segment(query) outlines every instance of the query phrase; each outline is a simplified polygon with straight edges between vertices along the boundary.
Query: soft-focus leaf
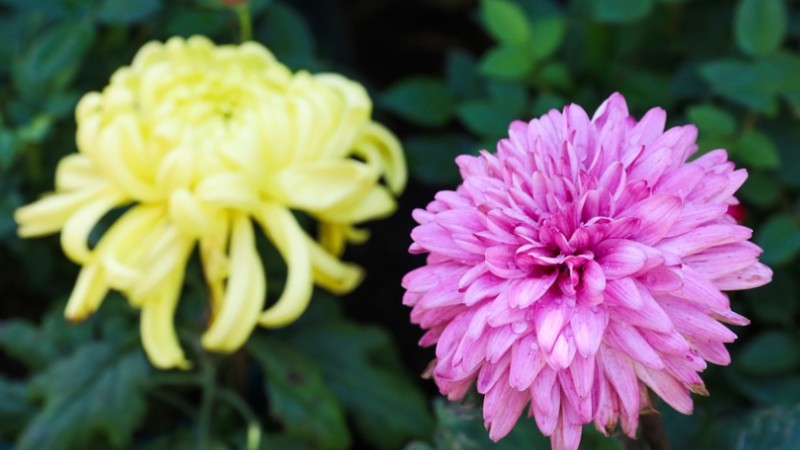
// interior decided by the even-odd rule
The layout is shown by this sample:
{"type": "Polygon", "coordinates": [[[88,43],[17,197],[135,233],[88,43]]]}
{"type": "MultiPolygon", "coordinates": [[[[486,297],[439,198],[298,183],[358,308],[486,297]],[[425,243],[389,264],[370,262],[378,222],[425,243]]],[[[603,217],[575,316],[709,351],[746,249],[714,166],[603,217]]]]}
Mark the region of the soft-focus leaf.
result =
{"type": "Polygon", "coordinates": [[[159,10],[161,6],[161,0],[102,0],[99,6],[97,17],[101,23],[116,25],[129,25],[141,22],[159,10]]]}
{"type": "Polygon", "coordinates": [[[65,22],[60,25],[49,29],[39,36],[16,63],[13,67],[13,78],[15,86],[26,95],[40,94],[42,90],[52,87],[63,87],[71,81],[80,65],[83,56],[88,50],[94,38],[94,27],[86,23],[74,22],[65,22]]]}
{"type": "Polygon", "coordinates": [[[564,19],[558,16],[552,16],[534,21],[531,28],[531,56],[537,60],[543,60],[551,56],[560,46],[564,38],[566,27],[564,19]]]}
{"type": "Polygon", "coordinates": [[[31,392],[35,399],[43,402],[41,410],[28,424],[17,442],[16,450],[70,450],[80,448],[92,448],[98,437],[103,437],[114,449],[128,446],[134,431],[144,417],[145,409],[144,390],[150,370],[150,366],[138,344],[123,348],[108,342],[95,342],[85,344],[70,356],[57,362],[32,381],[31,392]]]}
{"type": "Polygon", "coordinates": [[[413,77],[402,80],[388,89],[381,98],[381,104],[387,109],[414,123],[430,126],[440,126],[449,122],[453,114],[455,99],[443,82],[437,79],[429,77],[413,77]]]}
{"type": "Polygon", "coordinates": [[[734,32],[737,44],[741,50],[747,54],[756,56],[772,52],[778,49],[786,34],[788,18],[783,0],[740,0],[737,6],[734,24],[734,32]]]}
{"type": "Polygon", "coordinates": [[[508,0],[484,0],[481,2],[484,21],[490,34],[496,39],[501,42],[521,44],[527,41],[530,35],[530,25],[524,11],[514,3],[508,0]]]}
{"type": "MultiPolygon", "coordinates": [[[[546,89],[553,88],[564,91],[569,91],[572,89],[573,85],[572,75],[570,74],[569,69],[566,65],[557,62],[553,62],[541,66],[539,70],[536,71],[535,76],[536,84],[546,89]]],[[[552,96],[552,94],[544,94],[541,96],[552,96]]]]}
{"type": "Polygon", "coordinates": [[[737,196],[749,204],[757,206],[761,208],[769,208],[775,205],[780,199],[780,189],[774,178],[759,172],[754,172],[749,174],[748,178],[744,185],[737,192],[737,196]]]}
{"type": "Polygon", "coordinates": [[[510,114],[491,102],[480,100],[476,100],[461,104],[457,109],[457,114],[461,120],[470,131],[484,137],[491,139],[497,139],[507,134],[508,128],[512,120],[517,119],[514,115],[510,114]]]}
{"type": "Polygon", "coordinates": [[[18,154],[18,142],[14,133],[10,130],[5,129],[0,124],[0,169],[4,170],[8,170],[14,162],[18,154]]]}
{"type": "Polygon", "coordinates": [[[792,261],[800,249],[800,227],[794,218],[786,214],[776,214],[770,218],[757,229],[755,236],[755,242],[763,248],[764,252],[761,257],[761,261],[770,265],[782,265],[792,261]]]}
{"type": "Polygon", "coordinates": [[[517,80],[526,76],[533,67],[534,61],[530,54],[530,47],[526,46],[511,44],[495,47],[485,54],[480,63],[480,72],[489,77],[510,80],[517,80]]]}
{"type": "Polygon", "coordinates": [[[783,450],[797,450],[800,439],[800,404],[789,407],[776,407],[761,410],[751,415],[744,427],[736,429],[737,435],[733,441],[732,450],[752,450],[756,449],[783,450]]]}
{"type": "Polygon", "coordinates": [[[765,169],[776,168],[780,162],[778,151],[774,144],[768,136],[756,131],[749,131],[742,134],[731,149],[733,158],[751,167],[765,169]]]}
{"type": "Polygon", "coordinates": [[[480,88],[480,80],[478,72],[477,62],[474,57],[462,51],[456,50],[448,53],[445,68],[447,85],[451,92],[460,97],[465,97],[478,95],[480,88]]]}
{"type": "Polygon", "coordinates": [[[700,134],[706,136],[721,136],[723,137],[731,135],[736,131],[736,119],[726,110],[710,104],[702,104],[690,107],[687,112],[687,116],[690,122],[697,126],[700,134]]]}
{"type": "Polygon", "coordinates": [[[0,442],[4,442],[4,438],[9,438],[17,433],[25,424],[33,414],[34,408],[27,396],[27,382],[10,380],[0,377],[0,419],[0,442]]]}
{"type": "Polygon", "coordinates": [[[800,295],[794,273],[787,269],[776,269],[774,273],[772,282],[756,289],[745,291],[744,296],[748,301],[748,305],[754,316],[754,320],[762,324],[786,325],[791,327],[795,322],[795,317],[800,307],[800,295]]]}
{"type": "Polygon", "coordinates": [[[603,22],[617,24],[622,24],[634,22],[643,18],[650,12],[654,4],[654,0],[640,0],[636,1],[620,0],[596,0],[594,3],[594,15],[597,20],[603,22]]]}
{"type": "Polygon", "coordinates": [[[437,419],[437,428],[434,437],[437,450],[461,449],[466,450],[481,450],[485,449],[504,450],[522,449],[533,450],[547,450],[551,448],[549,440],[542,436],[533,420],[522,417],[511,432],[499,442],[494,443],[490,440],[484,424],[481,410],[479,406],[446,401],[438,398],[434,403],[437,419]]]}
{"type": "MultiPolygon", "coordinates": [[[[352,414],[356,425],[362,435],[373,448],[393,450],[413,438],[423,438],[429,436],[432,428],[432,419],[422,394],[404,371],[388,334],[382,329],[372,326],[361,326],[338,319],[335,309],[313,325],[295,327],[295,333],[290,338],[293,349],[315,363],[320,370],[326,385],[352,414]]],[[[321,297],[311,303],[322,304],[321,297]]]]}
{"type": "Polygon", "coordinates": [[[786,333],[775,331],[768,331],[757,335],[747,342],[741,350],[735,363],[744,372],[754,375],[769,375],[785,373],[797,368],[800,364],[800,348],[796,339],[786,333]]]}
{"type": "Polygon", "coordinates": [[[226,15],[214,10],[180,10],[179,12],[171,16],[166,26],[166,33],[171,36],[180,36],[187,38],[197,34],[215,35],[229,27],[229,19],[226,15]]]}
{"type": "Polygon", "coordinates": [[[258,41],[263,43],[285,64],[295,69],[314,70],[317,63],[314,57],[316,46],[313,34],[305,19],[293,8],[283,3],[273,3],[266,10],[260,22],[261,25],[254,30],[258,41]]]}
{"type": "Polygon", "coordinates": [[[800,376],[796,375],[760,376],[747,376],[739,373],[735,370],[725,370],[725,379],[741,394],[751,401],[758,404],[765,405],[790,404],[800,402],[800,376]]]}
{"type": "Polygon", "coordinates": [[[323,381],[319,371],[312,362],[277,340],[257,337],[253,336],[247,347],[264,371],[266,388],[272,416],[283,424],[288,434],[314,443],[316,449],[347,449],[350,444],[350,438],[347,428],[342,407],[323,381]]]}
{"type": "Polygon", "coordinates": [[[27,366],[31,368],[40,370],[45,367],[57,357],[58,353],[52,342],[48,340],[34,324],[20,319],[15,319],[0,323],[0,347],[6,354],[15,358],[22,362],[27,366]]]}
{"type": "Polygon", "coordinates": [[[409,168],[410,176],[427,184],[435,186],[452,186],[459,183],[461,179],[454,159],[460,155],[474,152],[474,141],[462,134],[437,134],[431,135],[411,136],[404,141],[404,148],[409,168]]]}
{"type": "Polygon", "coordinates": [[[487,89],[491,103],[501,110],[505,111],[509,117],[520,117],[528,100],[525,86],[519,83],[500,81],[492,81],[487,84],[487,89]]]}

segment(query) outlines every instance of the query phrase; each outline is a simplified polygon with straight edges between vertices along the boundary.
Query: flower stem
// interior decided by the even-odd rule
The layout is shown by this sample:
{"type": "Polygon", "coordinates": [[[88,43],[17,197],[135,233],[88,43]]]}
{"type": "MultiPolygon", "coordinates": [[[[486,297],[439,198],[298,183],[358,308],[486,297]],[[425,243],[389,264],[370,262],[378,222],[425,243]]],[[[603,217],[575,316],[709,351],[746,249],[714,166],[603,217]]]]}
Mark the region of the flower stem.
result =
{"type": "Polygon", "coordinates": [[[661,415],[657,413],[652,413],[648,414],[644,414],[640,416],[640,422],[642,430],[642,435],[645,441],[648,443],[650,450],[670,450],[666,434],[662,424],[661,415]]]}
{"type": "Polygon", "coordinates": [[[203,355],[202,360],[202,400],[198,425],[198,450],[207,450],[209,446],[211,418],[216,388],[215,382],[216,374],[216,368],[212,358],[207,355],[203,355]]]}
{"type": "Polygon", "coordinates": [[[249,41],[253,39],[252,26],[252,20],[249,6],[249,2],[244,2],[236,6],[235,9],[237,16],[239,20],[241,35],[241,41],[244,42],[249,41]]]}
{"type": "Polygon", "coordinates": [[[240,413],[247,423],[247,439],[246,450],[254,450],[260,448],[262,433],[258,418],[251,408],[247,404],[237,393],[229,389],[220,388],[217,392],[218,398],[227,402],[240,413]]]}

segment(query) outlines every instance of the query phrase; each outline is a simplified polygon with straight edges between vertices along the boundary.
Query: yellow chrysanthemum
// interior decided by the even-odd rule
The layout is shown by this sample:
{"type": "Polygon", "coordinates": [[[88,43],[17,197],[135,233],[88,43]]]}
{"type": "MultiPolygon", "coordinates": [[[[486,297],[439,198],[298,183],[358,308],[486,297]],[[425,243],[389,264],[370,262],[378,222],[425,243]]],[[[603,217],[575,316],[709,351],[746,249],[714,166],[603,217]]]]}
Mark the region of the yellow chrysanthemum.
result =
{"type": "Polygon", "coordinates": [[[186,263],[197,243],[210,295],[212,316],[201,343],[209,350],[227,352],[242,346],[255,326],[278,327],[292,322],[306,309],[315,283],[337,294],[352,290],[363,276],[359,267],[338,260],[347,242],[362,242],[368,236],[352,224],[390,214],[396,206],[393,196],[404,188],[406,172],[399,142],[388,130],[370,119],[371,101],[362,86],[335,74],[290,73],[264,46],[250,42],[237,46],[216,46],[202,36],[144,45],[130,66],[118,70],[102,93],[87,93],[76,107],[78,153],[66,156],[58,165],[54,193],[16,211],[20,237],[61,232],[61,244],[68,258],[83,266],[65,311],[69,320],[79,320],[96,311],[109,289],[122,291],[133,305],[142,309],[141,326],[143,344],[153,364],[163,368],[188,366],[173,326],[174,312],[180,295],[186,263]],[[284,291],[275,304],[265,310],[266,282],[262,263],[256,249],[253,221],[263,230],[284,259],[289,270],[284,291]],[[89,233],[109,211],[128,206],[92,249],[87,242],[89,233]],[[302,211],[318,220],[319,242],[307,235],[290,210],[302,211]]]}

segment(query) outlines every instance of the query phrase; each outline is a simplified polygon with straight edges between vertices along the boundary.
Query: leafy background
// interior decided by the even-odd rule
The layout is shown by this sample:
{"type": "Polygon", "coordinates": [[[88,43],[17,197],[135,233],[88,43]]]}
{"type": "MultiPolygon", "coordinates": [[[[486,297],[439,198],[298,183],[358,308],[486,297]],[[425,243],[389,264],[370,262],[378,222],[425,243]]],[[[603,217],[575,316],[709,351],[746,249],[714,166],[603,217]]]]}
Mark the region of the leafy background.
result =
{"type": "MultiPolygon", "coordinates": [[[[101,89],[115,69],[130,62],[137,49],[148,40],[204,33],[219,43],[238,41],[236,14],[216,0],[0,0],[0,310],[0,449],[330,449],[364,448],[421,450],[550,448],[530,420],[523,420],[500,444],[490,444],[483,429],[477,396],[452,404],[437,398],[433,382],[419,378],[434,352],[415,346],[421,332],[407,322],[408,312],[401,304],[400,277],[423,260],[406,255],[411,209],[424,206],[438,189],[454,187],[459,181],[453,157],[493,146],[513,119],[528,119],[573,101],[591,111],[613,91],[623,92],[637,117],[654,105],[666,108],[671,124],[697,123],[701,152],[722,146],[751,176],[740,193],[745,224],[755,229],[755,241],[765,249],[762,259],[776,270],[773,284],[731,298],[735,309],[753,320],[732,346],[732,367],[708,369],[704,376],[712,397],[696,399],[696,411],[690,418],[660,407],[673,449],[797,449],[800,442],[800,343],[798,332],[800,225],[800,52],[800,10],[797,0],[349,0],[250,0],[255,37],[293,69],[342,72],[366,85],[375,100],[375,115],[399,134],[407,153],[412,180],[395,217],[372,224],[373,238],[346,256],[370,269],[363,287],[339,300],[319,291],[304,318],[283,330],[258,331],[243,350],[228,356],[202,353],[197,340],[203,324],[203,283],[197,266],[191,266],[178,319],[179,332],[196,366],[189,372],[158,372],[149,365],[139,345],[136,312],[119,296],[111,295],[97,315],[82,324],[66,324],[61,312],[78,270],[61,255],[57,237],[23,241],[16,237],[12,210],[52,188],[53,167],[60,157],[75,150],[73,108],[83,92],[101,89]]],[[[610,450],[624,447],[587,429],[581,448],[610,450]]],[[[282,268],[275,253],[264,244],[267,264],[280,281],[282,268]]]]}

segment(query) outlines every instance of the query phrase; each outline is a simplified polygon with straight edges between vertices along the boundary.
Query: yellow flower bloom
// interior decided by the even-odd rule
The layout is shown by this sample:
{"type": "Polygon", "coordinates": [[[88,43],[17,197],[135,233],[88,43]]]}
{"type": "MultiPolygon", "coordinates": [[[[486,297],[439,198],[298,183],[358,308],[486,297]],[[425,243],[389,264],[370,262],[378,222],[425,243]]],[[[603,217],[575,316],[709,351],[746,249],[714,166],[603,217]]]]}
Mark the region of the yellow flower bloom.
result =
{"type": "Polygon", "coordinates": [[[188,366],[174,329],[173,317],[181,291],[186,263],[197,243],[208,288],[212,315],[201,342],[209,350],[227,352],[241,347],[255,326],[278,327],[292,322],[307,308],[314,283],[335,293],[349,292],[361,281],[362,269],[339,260],[346,242],[363,242],[368,236],[353,224],[391,214],[397,206],[393,197],[405,187],[406,171],[399,142],[387,129],[370,119],[372,103],[362,86],[336,74],[292,73],[261,45],[251,42],[236,46],[216,46],[202,36],[144,45],[130,66],[118,70],[102,93],[87,93],[76,107],[78,153],[67,156],[58,164],[54,192],[16,211],[20,237],[61,232],[61,244],[68,258],[83,266],[65,311],[69,320],[80,320],[96,311],[110,288],[122,291],[133,305],[142,309],[141,326],[143,344],[153,364],[163,368],[188,366]],[[261,228],[283,257],[289,270],[284,291],[275,304],[264,310],[266,291],[264,270],[255,246],[254,222],[261,228]],[[88,245],[88,234],[109,211],[127,207],[93,248],[88,245]],[[301,228],[291,210],[303,211],[318,221],[319,243],[301,228]]]}

